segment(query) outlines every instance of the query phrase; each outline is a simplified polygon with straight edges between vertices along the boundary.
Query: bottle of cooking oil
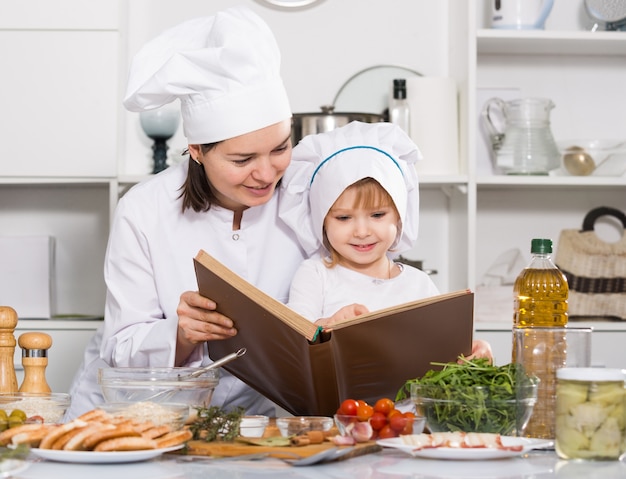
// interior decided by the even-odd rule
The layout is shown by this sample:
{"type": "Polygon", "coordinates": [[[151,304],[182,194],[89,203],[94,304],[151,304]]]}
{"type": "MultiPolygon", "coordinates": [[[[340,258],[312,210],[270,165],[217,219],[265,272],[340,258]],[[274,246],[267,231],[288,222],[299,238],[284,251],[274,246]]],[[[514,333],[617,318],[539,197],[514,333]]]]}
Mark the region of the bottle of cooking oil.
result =
{"type": "Polygon", "coordinates": [[[566,366],[566,326],[568,319],[568,286],[566,278],[551,260],[552,244],[551,239],[533,239],[531,243],[532,260],[516,279],[514,289],[513,362],[521,363],[528,374],[536,376],[540,380],[537,392],[537,400],[525,431],[526,436],[536,438],[555,439],[556,370],[566,366]]]}
{"type": "Polygon", "coordinates": [[[568,321],[568,285],[566,277],[556,266],[551,259],[552,249],[552,241],[548,239],[532,239],[531,244],[532,261],[520,274],[517,278],[514,285],[514,327],[564,327],[568,321]]]}

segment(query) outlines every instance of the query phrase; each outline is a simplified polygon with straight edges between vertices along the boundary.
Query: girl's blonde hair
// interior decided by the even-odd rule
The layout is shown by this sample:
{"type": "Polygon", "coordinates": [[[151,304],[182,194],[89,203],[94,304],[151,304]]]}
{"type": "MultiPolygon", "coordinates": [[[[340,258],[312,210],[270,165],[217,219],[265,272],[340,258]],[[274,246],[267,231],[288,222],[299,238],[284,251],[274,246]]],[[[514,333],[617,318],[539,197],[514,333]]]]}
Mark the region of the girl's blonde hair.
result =
{"type": "MultiPolygon", "coordinates": [[[[391,207],[399,219],[399,213],[391,196],[376,180],[370,177],[366,177],[348,186],[344,191],[355,190],[355,199],[352,208],[374,209],[385,207],[391,207]]],[[[331,268],[339,263],[340,256],[330,244],[327,237],[326,230],[326,219],[330,213],[330,209],[324,220],[323,239],[324,246],[330,253],[330,257],[323,260],[327,267],[331,268]]],[[[398,235],[401,231],[400,220],[398,220],[398,235]]]]}

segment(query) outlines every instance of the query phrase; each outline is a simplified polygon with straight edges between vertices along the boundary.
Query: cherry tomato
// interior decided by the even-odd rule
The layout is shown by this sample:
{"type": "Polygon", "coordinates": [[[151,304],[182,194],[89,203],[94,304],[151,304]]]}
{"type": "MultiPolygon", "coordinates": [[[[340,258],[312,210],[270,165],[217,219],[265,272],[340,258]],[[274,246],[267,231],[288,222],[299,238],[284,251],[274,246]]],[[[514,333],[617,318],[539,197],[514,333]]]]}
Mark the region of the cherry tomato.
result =
{"type": "Polygon", "coordinates": [[[399,433],[400,432],[404,429],[408,421],[408,419],[406,418],[401,414],[397,415],[395,415],[389,419],[389,424],[391,428],[395,431],[399,433]]]}
{"type": "Polygon", "coordinates": [[[387,423],[387,418],[384,413],[375,410],[370,419],[370,426],[371,424],[373,430],[378,431],[382,429],[387,423]]]}
{"type": "Polygon", "coordinates": [[[405,426],[400,433],[402,435],[406,435],[413,434],[413,428],[415,416],[415,414],[409,411],[403,414],[403,415],[406,420],[406,424],[405,426]]]}
{"type": "Polygon", "coordinates": [[[397,432],[392,429],[389,424],[386,424],[382,429],[378,431],[378,437],[381,439],[391,438],[396,437],[398,436],[397,432]]]}
{"type": "Polygon", "coordinates": [[[366,421],[371,418],[374,412],[374,411],[373,407],[365,403],[360,403],[357,409],[357,413],[356,414],[360,422],[361,421],[366,421]]]}
{"type": "Polygon", "coordinates": [[[395,404],[394,403],[391,399],[387,398],[382,398],[378,400],[377,400],[374,406],[374,411],[379,412],[380,412],[385,415],[388,415],[390,411],[391,411],[395,408],[395,404]]]}
{"type": "Polygon", "coordinates": [[[398,415],[402,415],[402,412],[394,408],[387,414],[387,418],[390,419],[394,416],[398,415]]]}
{"type": "Polygon", "coordinates": [[[358,403],[355,399],[345,399],[341,404],[339,410],[339,414],[351,416],[357,416],[358,403]]]}

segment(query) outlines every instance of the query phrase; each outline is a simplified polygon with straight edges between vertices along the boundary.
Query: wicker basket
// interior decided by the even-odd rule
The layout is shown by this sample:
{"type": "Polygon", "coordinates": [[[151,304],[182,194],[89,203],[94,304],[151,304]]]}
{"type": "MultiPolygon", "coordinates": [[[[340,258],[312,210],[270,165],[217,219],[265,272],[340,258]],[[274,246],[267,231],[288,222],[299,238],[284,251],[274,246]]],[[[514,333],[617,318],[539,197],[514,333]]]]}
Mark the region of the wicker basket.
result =
{"type": "Polygon", "coordinates": [[[600,207],[590,211],[584,218],[582,230],[562,230],[558,241],[555,262],[568,279],[569,291],[569,317],[607,317],[615,319],[626,319],[626,216],[622,211],[608,207],[600,207]],[[604,215],[614,216],[620,221],[624,228],[621,239],[614,243],[603,242],[594,232],[595,220],[604,215]]]}

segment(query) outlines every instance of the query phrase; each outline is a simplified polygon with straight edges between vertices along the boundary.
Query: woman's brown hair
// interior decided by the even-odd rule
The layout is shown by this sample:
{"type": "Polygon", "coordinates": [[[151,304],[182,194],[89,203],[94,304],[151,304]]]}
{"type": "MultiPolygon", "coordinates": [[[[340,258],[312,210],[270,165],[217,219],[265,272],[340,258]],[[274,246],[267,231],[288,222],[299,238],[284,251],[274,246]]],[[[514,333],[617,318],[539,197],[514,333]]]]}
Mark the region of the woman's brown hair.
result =
{"type": "MultiPolygon", "coordinates": [[[[197,162],[190,157],[187,177],[184,184],[181,187],[181,193],[179,197],[182,198],[182,212],[184,213],[186,209],[191,209],[197,212],[205,212],[209,210],[216,199],[206,175],[203,165],[197,162]]],[[[201,154],[204,155],[216,146],[219,142],[200,145],[201,154]]]]}

